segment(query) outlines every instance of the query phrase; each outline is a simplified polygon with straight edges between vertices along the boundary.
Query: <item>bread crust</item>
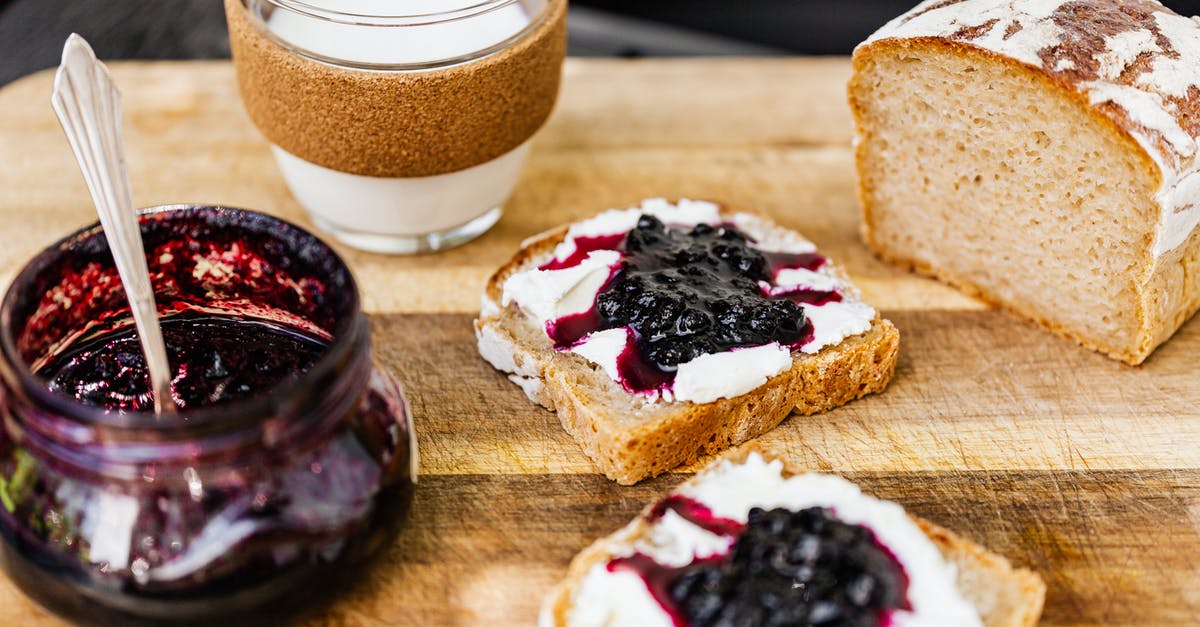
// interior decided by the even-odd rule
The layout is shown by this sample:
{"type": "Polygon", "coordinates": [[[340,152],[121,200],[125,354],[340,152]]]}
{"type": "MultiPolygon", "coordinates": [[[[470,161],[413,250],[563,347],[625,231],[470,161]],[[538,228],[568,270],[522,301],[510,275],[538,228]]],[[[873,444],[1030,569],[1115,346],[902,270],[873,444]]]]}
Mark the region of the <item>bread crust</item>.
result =
{"type": "MultiPolygon", "coordinates": [[[[985,627],[1031,627],[1037,624],[1043,609],[1046,587],[1040,576],[1028,569],[1014,568],[1008,560],[967,539],[926,520],[909,516],[941,552],[944,559],[957,568],[959,592],[978,609],[985,627]]],[[[617,547],[626,546],[648,531],[647,517],[655,503],[649,503],[635,519],[619,530],[594,542],[578,554],[570,563],[566,578],[546,596],[539,622],[540,627],[566,627],[572,598],[578,585],[593,566],[613,558],[617,547]]],[[[785,478],[806,472],[775,452],[753,441],[727,453],[711,465],[727,460],[740,464],[754,451],[769,461],[778,460],[783,461],[785,478]]],[[[682,485],[694,483],[707,468],[682,485]]]]}
{"type": "Polygon", "coordinates": [[[562,226],[527,240],[513,258],[489,278],[485,288],[483,313],[474,323],[482,356],[526,390],[532,400],[558,413],[561,423],[605,475],[620,484],[629,485],[752,439],[776,426],[792,412],[807,415],[826,411],[868,394],[883,391],[893,375],[899,349],[899,333],[891,322],[877,316],[868,331],[811,355],[793,353],[793,366],[747,394],[703,404],[687,402],[646,402],[643,398],[627,393],[601,369],[575,353],[555,351],[548,337],[514,306],[506,308],[500,305],[505,279],[548,258],[569,229],[562,226]]]}
{"type": "MultiPolygon", "coordinates": [[[[1200,281],[1186,279],[1200,270],[1200,231],[1194,232],[1182,246],[1156,259],[1149,248],[1139,251],[1140,260],[1133,282],[1138,298],[1135,309],[1138,332],[1132,342],[1123,345],[1110,342],[1111,338],[1086,335],[991,294],[969,278],[892,250],[877,236],[871,201],[873,194],[865,177],[859,175],[857,190],[862,214],[861,235],[868,247],[883,260],[935,278],[1061,336],[1131,365],[1140,364],[1200,309],[1200,281]]],[[[848,99],[859,137],[855,151],[856,168],[861,173],[865,169],[869,144],[864,117],[865,107],[859,100],[855,87],[872,55],[907,50],[974,57],[980,61],[1003,64],[1008,72],[1018,74],[1075,104],[1080,111],[1111,132],[1139,162],[1139,171],[1158,188],[1163,183],[1163,171],[1124,123],[1098,110],[1072,82],[1008,56],[968,43],[944,38],[927,37],[887,38],[863,44],[855,50],[852,61],[853,76],[848,86],[848,99]]]]}

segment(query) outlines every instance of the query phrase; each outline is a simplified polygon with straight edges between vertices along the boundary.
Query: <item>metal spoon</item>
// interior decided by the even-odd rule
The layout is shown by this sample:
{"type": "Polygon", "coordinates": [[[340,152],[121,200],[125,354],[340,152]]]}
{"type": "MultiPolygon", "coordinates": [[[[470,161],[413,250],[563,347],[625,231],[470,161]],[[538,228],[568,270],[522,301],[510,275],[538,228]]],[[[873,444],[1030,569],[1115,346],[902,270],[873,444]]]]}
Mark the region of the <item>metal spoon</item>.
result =
{"type": "Polygon", "coordinates": [[[177,409],[171,393],[171,371],[161,330],[136,213],[133,207],[121,133],[120,94],[107,69],[97,58],[88,43],[76,33],[67,40],[55,79],[52,102],[89,188],[127,296],[149,371],[156,416],[177,409]]]}

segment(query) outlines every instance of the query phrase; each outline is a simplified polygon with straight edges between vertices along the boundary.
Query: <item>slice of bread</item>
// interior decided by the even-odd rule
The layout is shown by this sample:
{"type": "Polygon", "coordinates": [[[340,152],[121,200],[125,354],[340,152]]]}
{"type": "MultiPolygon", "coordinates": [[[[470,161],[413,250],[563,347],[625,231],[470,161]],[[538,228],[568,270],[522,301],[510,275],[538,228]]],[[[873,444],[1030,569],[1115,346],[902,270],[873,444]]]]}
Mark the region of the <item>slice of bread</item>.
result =
{"type": "MultiPolygon", "coordinates": [[[[1026,569],[1014,568],[1007,560],[968,540],[925,520],[910,517],[936,547],[944,560],[955,567],[957,588],[965,599],[974,606],[986,627],[1025,627],[1037,624],[1044,604],[1045,584],[1037,574],[1026,569]]],[[[581,583],[594,566],[628,554],[628,547],[650,532],[651,503],[636,519],[620,530],[595,542],[576,556],[571,562],[566,579],[552,590],[544,602],[539,623],[541,627],[567,627],[569,615],[581,583]]],[[[740,465],[753,453],[763,456],[767,461],[780,460],[783,464],[783,476],[805,474],[772,451],[753,442],[725,455],[678,488],[676,492],[698,483],[724,460],[740,465]]]]}
{"type": "MultiPolygon", "coordinates": [[[[715,454],[770,430],[793,411],[802,414],[820,413],[868,394],[883,391],[894,373],[900,334],[890,322],[877,316],[868,330],[811,355],[793,352],[793,366],[748,393],[707,403],[652,400],[628,392],[600,367],[574,353],[555,350],[543,327],[515,305],[501,306],[504,282],[514,274],[538,266],[550,258],[569,230],[564,227],[527,239],[516,255],[487,280],[481,314],[475,325],[481,355],[523,389],[531,400],[557,412],[562,424],[606,476],[625,486],[698,459],[701,454],[715,454]]],[[[761,226],[785,241],[800,237],[756,215],[761,226]]]]}
{"type": "Polygon", "coordinates": [[[865,241],[880,257],[934,276],[1114,358],[1138,365],[1200,308],[1200,144],[1200,22],[1174,14],[1153,0],[1011,2],[1007,0],[928,0],[885,26],[855,50],[848,97],[857,123],[857,159],[865,241]]]}

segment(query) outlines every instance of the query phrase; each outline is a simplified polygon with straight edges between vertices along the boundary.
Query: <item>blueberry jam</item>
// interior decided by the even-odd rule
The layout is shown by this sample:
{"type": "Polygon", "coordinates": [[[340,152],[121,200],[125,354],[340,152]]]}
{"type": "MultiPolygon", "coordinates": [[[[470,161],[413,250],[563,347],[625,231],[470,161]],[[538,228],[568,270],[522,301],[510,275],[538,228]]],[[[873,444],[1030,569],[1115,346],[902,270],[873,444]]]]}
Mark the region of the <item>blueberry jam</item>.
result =
{"type": "MultiPolygon", "coordinates": [[[[311,368],[327,348],[327,341],[275,323],[228,316],[178,314],[161,319],[162,333],[173,369],[172,390],[176,406],[181,410],[228,402],[260,393],[282,382],[296,379],[311,368]]],[[[71,348],[40,369],[38,374],[46,378],[51,390],[73,396],[87,404],[125,411],[153,411],[153,401],[146,362],[138,337],[131,326],[122,331],[101,335],[71,348]]]]}
{"type": "Polygon", "coordinates": [[[901,566],[866,527],[840,522],[828,509],[813,507],[795,512],[780,508],[767,511],[757,508],[751,510],[746,524],[726,556],[703,556],[680,568],[664,567],[642,554],[610,561],[609,570],[631,569],[643,577],[651,593],[678,626],[741,625],[800,626],[887,626],[892,611],[911,609],[907,601],[908,580],[901,566]]]}
{"type": "Polygon", "coordinates": [[[15,279],[0,309],[0,566],[29,596],[71,619],[90,624],[261,624],[278,622],[322,602],[357,579],[373,557],[391,545],[406,516],[414,491],[412,433],[405,402],[396,381],[375,362],[356,284],[341,259],[324,243],[293,225],[262,214],[216,207],[169,207],[140,216],[140,227],[174,378],[171,389],[180,411],[160,417],[151,412],[145,363],[110,253],[98,226],[76,233],[40,254],[15,279]]]}
{"type": "Polygon", "coordinates": [[[765,253],[755,248],[752,241],[733,225],[699,224],[690,228],[670,227],[650,214],[641,216],[635,228],[624,235],[577,238],[575,250],[567,259],[550,261],[540,269],[559,269],[578,264],[593,250],[615,249],[624,253],[621,266],[599,292],[592,310],[552,321],[546,329],[560,350],[571,347],[592,332],[623,327],[633,330],[629,345],[616,362],[624,386],[631,391],[646,391],[669,388],[679,365],[703,355],[773,343],[799,349],[814,336],[801,304],[819,305],[842,300],[839,293],[796,288],[772,294],[763,287],[771,285],[780,271],[787,269],[818,270],[826,261],[820,254],[765,253]]]}

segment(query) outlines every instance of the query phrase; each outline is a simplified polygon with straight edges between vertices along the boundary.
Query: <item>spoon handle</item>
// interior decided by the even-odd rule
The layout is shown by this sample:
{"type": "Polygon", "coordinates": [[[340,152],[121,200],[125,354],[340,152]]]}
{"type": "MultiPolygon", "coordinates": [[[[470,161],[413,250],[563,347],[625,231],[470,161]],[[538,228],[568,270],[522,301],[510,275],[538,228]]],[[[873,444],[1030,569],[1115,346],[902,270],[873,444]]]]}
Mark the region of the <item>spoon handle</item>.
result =
{"type": "Polygon", "coordinates": [[[171,371],[161,330],[137,217],[134,211],[122,140],[120,94],[107,69],[97,58],[88,43],[76,33],[67,39],[54,85],[52,102],[89,188],[130,305],[136,328],[146,359],[152,385],[156,415],[175,410],[170,384],[171,371]]]}

